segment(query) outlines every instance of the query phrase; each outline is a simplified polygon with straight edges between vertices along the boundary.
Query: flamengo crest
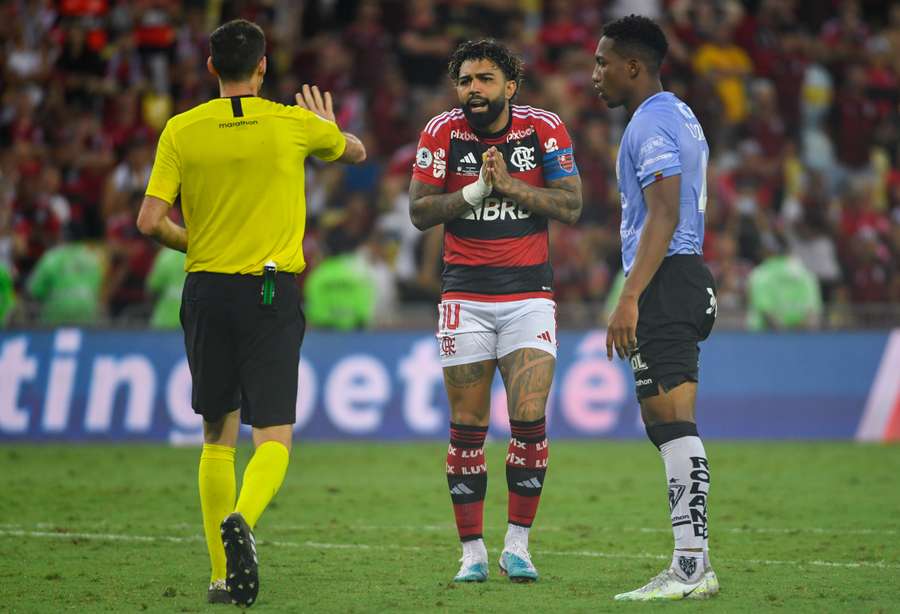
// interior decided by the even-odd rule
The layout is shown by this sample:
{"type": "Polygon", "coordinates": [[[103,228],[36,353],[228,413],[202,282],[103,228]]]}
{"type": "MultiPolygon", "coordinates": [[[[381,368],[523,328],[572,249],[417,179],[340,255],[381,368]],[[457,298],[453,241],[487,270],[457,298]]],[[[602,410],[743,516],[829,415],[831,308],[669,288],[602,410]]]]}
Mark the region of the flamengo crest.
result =
{"type": "Polygon", "coordinates": [[[536,164],[534,160],[534,147],[530,146],[518,146],[514,148],[510,158],[510,163],[517,167],[519,171],[526,171],[536,168],[536,164]]]}

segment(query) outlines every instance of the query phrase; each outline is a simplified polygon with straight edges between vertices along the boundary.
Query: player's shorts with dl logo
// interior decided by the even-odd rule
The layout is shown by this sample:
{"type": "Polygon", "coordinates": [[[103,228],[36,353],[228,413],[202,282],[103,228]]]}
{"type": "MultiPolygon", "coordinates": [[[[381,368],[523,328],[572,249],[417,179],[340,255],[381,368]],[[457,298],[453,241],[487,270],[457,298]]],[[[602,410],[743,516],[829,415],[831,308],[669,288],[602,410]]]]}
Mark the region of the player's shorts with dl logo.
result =
{"type": "Polygon", "coordinates": [[[707,338],[713,326],[717,310],[715,281],[699,255],[677,254],[665,259],[639,299],[639,317],[637,327],[638,350],[630,356],[638,399],[658,395],[660,385],[666,392],[685,381],[697,382],[699,373],[699,342],[707,338]]]}
{"type": "Polygon", "coordinates": [[[438,306],[438,326],[437,337],[442,367],[472,363],[492,359],[498,359],[518,349],[535,348],[557,357],[556,306],[554,301],[546,298],[530,298],[506,302],[484,302],[465,300],[443,301],[438,306]]]}

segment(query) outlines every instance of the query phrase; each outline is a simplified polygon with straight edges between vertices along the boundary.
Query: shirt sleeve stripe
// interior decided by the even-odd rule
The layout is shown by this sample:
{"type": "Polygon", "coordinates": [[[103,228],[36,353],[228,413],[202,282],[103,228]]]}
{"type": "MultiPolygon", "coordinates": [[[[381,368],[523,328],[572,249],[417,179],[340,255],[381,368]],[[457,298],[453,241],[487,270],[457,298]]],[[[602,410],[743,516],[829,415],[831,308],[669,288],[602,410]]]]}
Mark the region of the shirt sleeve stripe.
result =
{"type": "Polygon", "coordinates": [[[641,183],[641,189],[645,188],[656,181],[660,180],[660,179],[682,174],[682,169],[680,163],[655,171],[653,174],[646,177],[641,183]]]}

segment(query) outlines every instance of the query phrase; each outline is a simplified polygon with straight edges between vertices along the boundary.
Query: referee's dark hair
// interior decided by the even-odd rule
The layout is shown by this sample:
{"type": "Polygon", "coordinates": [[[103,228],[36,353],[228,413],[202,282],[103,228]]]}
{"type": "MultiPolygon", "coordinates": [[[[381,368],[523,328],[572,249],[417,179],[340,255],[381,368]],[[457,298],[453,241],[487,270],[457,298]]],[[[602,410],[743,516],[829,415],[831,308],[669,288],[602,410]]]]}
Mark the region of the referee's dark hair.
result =
{"type": "Polygon", "coordinates": [[[621,56],[635,57],[643,61],[652,72],[658,73],[668,49],[668,45],[665,35],[659,25],[648,17],[631,14],[607,24],[603,28],[602,35],[614,41],[614,50],[621,56]]]}
{"type": "Polygon", "coordinates": [[[482,40],[467,41],[459,45],[451,55],[448,66],[448,74],[455,85],[458,81],[460,68],[464,61],[485,59],[490,60],[501,70],[508,81],[514,81],[520,86],[524,70],[522,60],[514,54],[504,45],[493,39],[480,39],[482,40]]]}
{"type": "Polygon", "coordinates": [[[223,82],[234,82],[246,80],[253,74],[265,53],[266,43],[264,32],[257,24],[243,19],[236,19],[219,26],[209,37],[210,53],[213,65],[223,82]]]}

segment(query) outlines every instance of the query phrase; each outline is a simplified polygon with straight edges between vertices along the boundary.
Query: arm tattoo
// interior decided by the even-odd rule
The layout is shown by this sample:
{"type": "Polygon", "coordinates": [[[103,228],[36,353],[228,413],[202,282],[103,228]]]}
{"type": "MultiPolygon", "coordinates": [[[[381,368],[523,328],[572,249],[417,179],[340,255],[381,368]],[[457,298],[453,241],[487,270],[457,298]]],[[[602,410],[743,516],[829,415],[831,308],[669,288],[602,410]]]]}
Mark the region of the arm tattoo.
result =
{"type": "Polygon", "coordinates": [[[544,415],[555,368],[555,360],[552,355],[537,349],[525,348],[515,351],[499,360],[499,366],[507,393],[507,402],[510,419],[532,421],[538,419],[544,415]]]}
{"type": "Polygon", "coordinates": [[[513,180],[513,186],[506,195],[515,200],[518,205],[536,214],[558,220],[567,224],[573,224],[579,219],[582,209],[582,190],[580,176],[574,175],[547,182],[547,187],[541,188],[532,186],[520,180],[513,180]]]}
{"type": "Polygon", "coordinates": [[[473,363],[447,367],[444,370],[445,380],[448,385],[459,388],[469,388],[479,384],[485,375],[485,368],[483,364],[479,363],[473,363]]]}
{"type": "Polygon", "coordinates": [[[424,230],[430,227],[455,219],[470,209],[469,204],[464,200],[461,190],[452,193],[446,194],[443,188],[413,179],[410,185],[410,217],[413,224],[420,230],[424,230]]]}

